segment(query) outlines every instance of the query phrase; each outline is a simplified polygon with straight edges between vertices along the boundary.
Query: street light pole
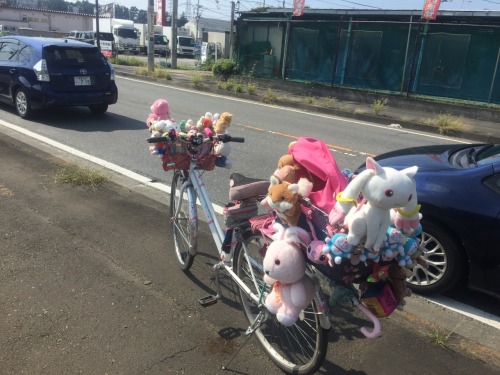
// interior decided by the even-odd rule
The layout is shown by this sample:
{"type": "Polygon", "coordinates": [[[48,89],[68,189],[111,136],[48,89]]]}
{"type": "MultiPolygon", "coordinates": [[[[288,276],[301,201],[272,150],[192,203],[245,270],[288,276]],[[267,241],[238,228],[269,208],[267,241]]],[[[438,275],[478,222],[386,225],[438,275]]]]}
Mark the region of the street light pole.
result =
{"type": "Polygon", "coordinates": [[[96,28],[97,46],[100,52],[101,49],[100,42],[99,16],[99,7],[98,0],[96,0],[95,2],[96,12],[95,10],[96,24],[96,28]]]}
{"type": "Polygon", "coordinates": [[[173,41],[172,39],[171,65],[172,69],[176,69],[177,67],[177,16],[178,0],[173,0],[172,3],[172,18],[171,22],[172,36],[173,41]]]}

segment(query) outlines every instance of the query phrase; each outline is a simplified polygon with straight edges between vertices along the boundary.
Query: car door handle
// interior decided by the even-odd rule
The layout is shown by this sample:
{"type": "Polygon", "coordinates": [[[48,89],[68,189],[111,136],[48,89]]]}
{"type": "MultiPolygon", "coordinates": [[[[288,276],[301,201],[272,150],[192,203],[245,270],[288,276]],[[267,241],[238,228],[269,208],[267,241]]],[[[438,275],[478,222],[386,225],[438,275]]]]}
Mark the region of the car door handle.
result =
{"type": "Polygon", "coordinates": [[[12,69],[9,69],[10,74],[11,73],[14,73],[18,70],[14,68],[10,68],[12,69]]]}

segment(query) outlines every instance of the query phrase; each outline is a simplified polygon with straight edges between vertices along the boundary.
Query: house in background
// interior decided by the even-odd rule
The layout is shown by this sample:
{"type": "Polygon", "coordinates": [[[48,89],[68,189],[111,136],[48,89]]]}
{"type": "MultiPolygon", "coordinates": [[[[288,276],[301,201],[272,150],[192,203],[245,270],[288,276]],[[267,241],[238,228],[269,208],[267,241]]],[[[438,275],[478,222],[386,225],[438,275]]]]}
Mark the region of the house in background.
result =
{"type": "Polygon", "coordinates": [[[76,13],[46,10],[39,10],[31,8],[22,8],[18,7],[14,8],[3,6],[0,9],[0,25],[5,26],[10,28],[15,27],[18,31],[10,33],[17,33],[22,35],[35,36],[62,37],[68,34],[72,30],[92,30],[94,16],[76,13]]]}
{"type": "Polygon", "coordinates": [[[187,23],[184,28],[189,30],[190,33],[200,45],[204,42],[221,46],[222,57],[229,58],[229,45],[230,23],[229,21],[214,19],[200,18],[197,20],[193,20],[187,23]]]}
{"type": "Polygon", "coordinates": [[[305,9],[301,17],[292,16],[293,9],[270,8],[262,12],[241,12],[236,22],[236,52],[241,67],[254,75],[286,80],[321,84],[326,87],[346,88],[408,96],[416,95],[451,98],[469,101],[500,104],[500,11],[439,11],[435,21],[421,20],[422,10],[325,10],[305,9]]]}

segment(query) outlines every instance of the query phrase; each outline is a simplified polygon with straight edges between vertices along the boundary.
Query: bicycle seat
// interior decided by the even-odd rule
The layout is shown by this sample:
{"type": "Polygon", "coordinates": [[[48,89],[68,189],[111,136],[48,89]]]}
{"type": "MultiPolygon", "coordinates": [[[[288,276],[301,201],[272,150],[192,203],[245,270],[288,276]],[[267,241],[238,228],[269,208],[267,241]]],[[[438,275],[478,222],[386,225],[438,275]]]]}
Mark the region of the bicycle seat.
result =
{"type": "Polygon", "coordinates": [[[250,178],[238,173],[232,173],[230,177],[230,181],[229,198],[230,201],[241,200],[259,196],[263,196],[267,195],[268,190],[270,182],[266,180],[250,178]]]}

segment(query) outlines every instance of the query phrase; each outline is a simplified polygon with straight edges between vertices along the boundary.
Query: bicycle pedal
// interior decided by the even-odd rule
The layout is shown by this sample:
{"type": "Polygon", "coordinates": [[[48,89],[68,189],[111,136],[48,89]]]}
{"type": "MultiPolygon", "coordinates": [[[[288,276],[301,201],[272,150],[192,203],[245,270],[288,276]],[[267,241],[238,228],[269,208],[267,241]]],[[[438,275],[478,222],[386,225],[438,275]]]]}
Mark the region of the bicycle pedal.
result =
{"type": "Polygon", "coordinates": [[[209,295],[205,297],[199,299],[199,303],[203,306],[209,306],[214,304],[217,303],[218,299],[219,298],[215,295],[209,295]]]}

